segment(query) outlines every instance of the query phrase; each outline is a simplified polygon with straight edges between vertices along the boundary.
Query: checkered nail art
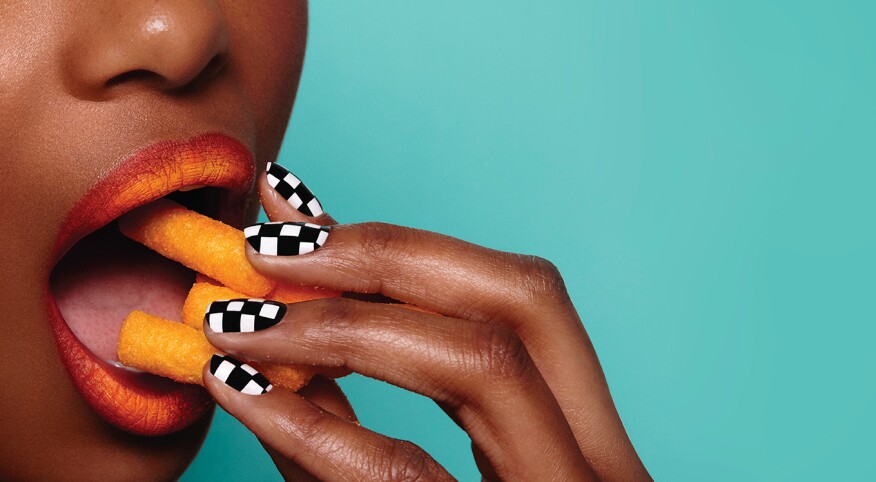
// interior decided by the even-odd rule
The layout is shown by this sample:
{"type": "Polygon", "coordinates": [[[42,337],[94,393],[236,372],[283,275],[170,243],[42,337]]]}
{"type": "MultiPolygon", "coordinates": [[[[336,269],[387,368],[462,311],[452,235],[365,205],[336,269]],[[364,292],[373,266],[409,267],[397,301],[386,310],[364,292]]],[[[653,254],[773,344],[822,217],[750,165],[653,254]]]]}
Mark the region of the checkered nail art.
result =
{"type": "Polygon", "coordinates": [[[310,190],[302,183],[300,179],[283,167],[275,163],[268,162],[266,172],[266,178],[269,185],[275,190],[295,208],[302,213],[308,216],[314,217],[320,215],[324,212],[320,203],[310,190]]]}
{"type": "Polygon", "coordinates": [[[294,222],[268,222],[247,227],[243,230],[247,241],[259,254],[278,256],[289,256],[309,253],[321,247],[328,238],[330,227],[310,223],[294,222]]]}
{"type": "Polygon", "coordinates": [[[272,327],[281,321],[287,310],[286,305],[279,302],[260,299],[233,299],[212,302],[208,307],[205,316],[207,323],[211,330],[217,333],[248,333],[272,327]]]}
{"type": "Polygon", "coordinates": [[[259,395],[269,392],[273,387],[267,379],[251,366],[226,355],[213,354],[210,363],[210,373],[221,381],[226,385],[242,393],[250,395],[259,395]]]}

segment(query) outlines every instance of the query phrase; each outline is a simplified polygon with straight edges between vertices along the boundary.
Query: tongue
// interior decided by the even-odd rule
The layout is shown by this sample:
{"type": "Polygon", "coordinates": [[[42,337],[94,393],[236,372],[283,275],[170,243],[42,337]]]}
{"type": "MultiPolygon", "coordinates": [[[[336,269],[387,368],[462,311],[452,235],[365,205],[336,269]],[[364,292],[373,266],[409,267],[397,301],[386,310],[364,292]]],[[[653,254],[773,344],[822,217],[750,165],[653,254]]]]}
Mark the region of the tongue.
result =
{"type": "Polygon", "coordinates": [[[105,360],[116,361],[119,332],[123,321],[132,310],[139,310],[170,320],[179,320],[186,295],[194,280],[194,273],[175,262],[169,260],[122,236],[113,224],[88,236],[71,249],[54,270],[51,285],[60,312],[76,337],[97,356],[105,360]]]}

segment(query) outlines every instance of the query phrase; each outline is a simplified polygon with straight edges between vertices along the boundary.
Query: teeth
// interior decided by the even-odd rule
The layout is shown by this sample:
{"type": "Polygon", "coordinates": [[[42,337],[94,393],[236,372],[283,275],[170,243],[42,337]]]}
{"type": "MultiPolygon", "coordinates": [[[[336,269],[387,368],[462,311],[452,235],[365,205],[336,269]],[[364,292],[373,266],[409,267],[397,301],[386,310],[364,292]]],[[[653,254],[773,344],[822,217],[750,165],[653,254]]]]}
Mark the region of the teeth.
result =
{"type": "Polygon", "coordinates": [[[185,186],[178,189],[178,191],[183,192],[191,191],[194,190],[206,187],[205,185],[188,185],[190,186],[185,186]]]}
{"type": "Polygon", "coordinates": [[[121,362],[117,361],[105,360],[105,362],[118,368],[135,373],[145,373],[144,371],[124,365],[121,362]]]}

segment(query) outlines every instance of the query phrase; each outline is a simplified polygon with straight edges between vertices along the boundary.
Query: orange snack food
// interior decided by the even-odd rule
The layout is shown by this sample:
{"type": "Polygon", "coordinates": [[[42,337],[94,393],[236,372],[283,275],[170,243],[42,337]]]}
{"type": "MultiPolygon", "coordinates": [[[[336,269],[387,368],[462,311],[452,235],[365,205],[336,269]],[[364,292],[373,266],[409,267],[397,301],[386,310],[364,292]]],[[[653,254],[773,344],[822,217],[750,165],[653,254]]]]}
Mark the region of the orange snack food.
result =
{"type": "Polygon", "coordinates": [[[338,297],[341,296],[341,292],[324,288],[312,287],[308,287],[303,285],[287,283],[278,283],[276,287],[265,298],[286,303],[294,303],[318,299],[338,297]]]}
{"type": "Polygon", "coordinates": [[[119,228],[124,235],[146,246],[164,256],[212,278],[232,289],[250,296],[261,297],[274,289],[276,282],[258,272],[249,264],[245,254],[245,240],[243,232],[221,222],[195,212],[167,199],[159,199],[119,218],[119,228]]]}
{"type": "Polygon", "coordinates": [[[202,384],[202,368],[216,351],[208,342],[203,334],[186,325],[170,321],[139,311],[132,311],[123,323],[119,337],[118,352],[119,361],[127,366],[169,378],[179,382],[193,384],[202,384]]]}
{"type": "MultiPolygon", "coordinates": [[[[122,326],[118,347],[119,360],[126,366],[163,376],[184,383],[203,385],[202,369],[214,353],[221,353],[209,343],[202,332],[184,324],[166,320],[140,311],[135,311],[129,314],[122,326]]],[[[266,363],[249,363],[276,386],[297,391],[308,382],[316,372],[316,368],[304,366],[289,366],[266,363]]]]}
{"type": "Polygon", "coordinates": [[[203,324],[206,311],[209,305],[215,301],[220,300],[226,300],[244,298],[248,298],[248,296],[223,286],[214,284],[207,282],[196,282],[190,290],[183,307],[182,318],[183,323],[200,331],[203,329],[203,324]]]}

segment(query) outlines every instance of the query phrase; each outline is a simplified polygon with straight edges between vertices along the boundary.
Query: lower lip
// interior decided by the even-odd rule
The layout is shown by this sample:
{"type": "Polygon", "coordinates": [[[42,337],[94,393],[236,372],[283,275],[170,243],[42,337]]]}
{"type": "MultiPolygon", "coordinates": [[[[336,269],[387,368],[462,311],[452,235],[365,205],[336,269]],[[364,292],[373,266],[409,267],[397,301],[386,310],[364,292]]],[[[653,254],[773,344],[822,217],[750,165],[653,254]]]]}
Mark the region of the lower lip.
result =
{"type": "MultiPolygon", "coordinates": [[[[163,142],[141,150],[124,163],[125,170],[114,170],[97,184],[69,213],[60,231],[53,255],[56,262],[73,243],[138,205],[144,204],[184,186],[203,185],[229,189],[231,203],[244,203],[251,189],[254,172],[253,160],[247,149],[237,141],[220,134],[208,134],[182,142],[163,142]]],[[[91,408],[107,422],[127,432],[148,436],[160,436],[182,430],[213,411],[214,403],[201,386],[181,384],[149,374],[132,372],[112,365],[98,357],[75,336],[61,314],[47,281],[45,297],[48,316],[60,355],[74,385],[91,408]]]]}
{"type": "Polygon", "coordinates": [[[49,318],[62,360],[75,386],[86,401],[104,420],[121,429],[134,434],[148,436],[161,436],[181,430],[208,414],[213,408],[213,401],[201,386],[181,384],[152,375],[135,373],[113,366],[97,357],[74,336],[57,307],[54,297],[48,289],[46,296],[49,318]]]}

